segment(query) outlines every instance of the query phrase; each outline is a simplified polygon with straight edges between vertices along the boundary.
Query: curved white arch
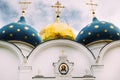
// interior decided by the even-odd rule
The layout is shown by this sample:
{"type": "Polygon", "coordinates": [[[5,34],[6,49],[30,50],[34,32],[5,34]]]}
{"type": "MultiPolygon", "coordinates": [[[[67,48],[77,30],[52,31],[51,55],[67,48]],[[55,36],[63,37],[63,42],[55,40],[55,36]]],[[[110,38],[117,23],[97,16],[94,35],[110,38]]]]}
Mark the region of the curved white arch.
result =
{"type": "Polygon", "coordinates": [[[79,51],[83,51],[85,53],[83,53],[86,57],[87,55],[87,57],[90,61],[91,63],[95,62],[95,57],[89,49],[82,45],[76,42],[70,40],[66,40],[60,39],[58,40],[52,40],[41,44],[32,51],[28,59],[28,62],[31,63],[35,55],[40,54],[40,51],[44,51],[43,50],[53,46],[57,46],[55,45],[60,46],[67,46],[65,45],[73,47],[79,50],[79,51]]]}
{"type": "Polygon", "coordinates": [[[0,46],[5,47],[15,52],[16,52],[17,55],[20,61],[20,63],[22,63],[24,59],[23,60],[24,56],[22,55],[22,51],[16,46],[15,45],[8,42],[2,41],[0,41],[0,46]]]}
{"type": "Polygon", "coordinates": [[[102,62],[105,55],[107,51],[117,46],[120,46],[120,40],[116,41],[115,41],[108,44],[103,47],[100,52],[98,57],[99,59],[98,60],[98,64],[104,64],[102,62]]]}

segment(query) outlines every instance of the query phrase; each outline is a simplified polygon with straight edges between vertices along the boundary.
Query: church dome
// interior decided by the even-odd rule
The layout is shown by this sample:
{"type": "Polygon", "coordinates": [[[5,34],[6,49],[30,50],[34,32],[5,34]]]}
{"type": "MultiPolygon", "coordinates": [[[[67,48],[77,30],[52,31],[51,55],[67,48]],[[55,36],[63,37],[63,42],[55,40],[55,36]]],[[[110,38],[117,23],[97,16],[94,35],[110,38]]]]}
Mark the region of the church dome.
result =
{"type": "Polygon", "coordinates": [[[39,35],[35,29],[34,29],[30,26],[26,24],[25,20],[26,19],[22,16],[18,22],[11,23],[1,28],[0,33],[0,40],[2,40],[12,42],[23,42],[30,45],[34,46],[34,47],[41,43],[41,39],[39,35]]]}
{"type": "Polygon", "coordinates": [[[42,37],[43,41],[46,41],[56,39],[66,39],[75,40],[75,35],[71,27],[70,28],[67,24],[59,22],[55,22],[55,23],[49,25],[43,29],[40,33],[40,34],[42,37]]]}
{"type": "Polygon", "coordinates": [[[100,21],[95,17],[94,16],[93,21],[92,23],[88,25],[80,31],[76,38],[76,41],[85,45],[86,45],[93,42],[100,41],[106,41],[104,40],[109,41],[119,40],[120,38],[120,32],[119,28],[117,28],[114,24],[104,21],[100,21]]]}

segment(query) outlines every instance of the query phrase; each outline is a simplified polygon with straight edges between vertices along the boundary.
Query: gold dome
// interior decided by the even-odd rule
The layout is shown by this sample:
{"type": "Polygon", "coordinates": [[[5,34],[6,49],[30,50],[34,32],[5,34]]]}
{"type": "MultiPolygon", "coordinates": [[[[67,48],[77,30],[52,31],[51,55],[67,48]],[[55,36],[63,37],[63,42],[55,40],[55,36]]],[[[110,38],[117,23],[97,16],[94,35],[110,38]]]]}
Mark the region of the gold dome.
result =
{"type": "Polygon", "coordinates": [[[49,25],[43,29],[40,33],[40,34],[42,37],[43,41],[46,41],[54,39],[66,39],[75,40],[75,35],[71,27],[70,27],[66,24],[64,23],[56,22],[54,23],[49,25]]]}

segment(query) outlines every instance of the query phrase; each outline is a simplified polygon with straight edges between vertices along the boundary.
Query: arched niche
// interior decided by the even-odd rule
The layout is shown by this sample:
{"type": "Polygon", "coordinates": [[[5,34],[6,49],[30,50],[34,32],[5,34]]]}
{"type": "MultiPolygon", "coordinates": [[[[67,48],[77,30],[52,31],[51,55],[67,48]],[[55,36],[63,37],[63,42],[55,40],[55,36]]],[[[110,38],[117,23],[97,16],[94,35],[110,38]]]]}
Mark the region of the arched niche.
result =
{"type": "Polygon", "coordinates": [[[84,76],[85,72],[86,69],[90,68],[93,63],[94,65],[95,58],[93,54],[84,46],[80,44],[73,41],[67,40],[51,40],[53,41],[49,41],[44,43],[40,45],[34,50],[33,51],[29,57],[28,60],[29,64],[30,62],[33,68],[33,76],[39,71],[40,71],[40,75],[41,74],[48,77],[52,76],[52,77],[54,76],[54,72],[52,64],[54,63],[52,62],[57,62],[59,60],[59,56],[63,55],[62,54],[62,50],[64,50],[64,56],[65,54],[68,58],[69,62],[74,62],[74,69],[72,73],[71,72],[72,76],[84,76]]]}
{"type": "Polygon", "coordinates": [[[0,41],[0,67],[1,65],[0,70],[0,80],[18,80],[19,78],[19,72],[18,67],[23,61],[23,57],[20,49],[18,48],[14,45],[10,43],[2,41],[0,41]]]}
{"type": "Polygon", "coordinates": [[[100,76],[101,76],[102,79],[101,80],[105,79],[108,80],[119,80],[120,79],[119,75],[120,77],[119,73],[120,67],[120,62],[119,64],[120,58],[120,40],[116,41],[110,43],[104,47],[101,51],[99,55],[99,60],[98,64],[103,64],[104,66],[103,71],[100,76]]]}

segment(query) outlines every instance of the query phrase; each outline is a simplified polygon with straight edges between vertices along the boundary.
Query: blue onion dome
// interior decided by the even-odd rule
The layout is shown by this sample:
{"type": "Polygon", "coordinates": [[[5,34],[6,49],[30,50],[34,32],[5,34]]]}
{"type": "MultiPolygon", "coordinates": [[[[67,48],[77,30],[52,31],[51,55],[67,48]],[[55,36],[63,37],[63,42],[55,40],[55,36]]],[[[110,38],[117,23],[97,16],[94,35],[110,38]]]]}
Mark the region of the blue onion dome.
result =
{"type": "Polygon", "coordinates": [[[87,45],[91,43],[102,41],[112,41],[119,40],[120,38],[120,32],[119,28],[117,28],[114,24],[104,21],[100,21],[95,17],[94,16],[93,21],[92,23],[88,25],[79,32],[76,38],[76,42],[81,43],[85,45],[87,45]]]}
{"type": "Polygon", "coordinates": [[[22,42],[30,45],[34,47],[35,47],[39,44],[41,43],[41,39],[37,31],[30,26],[26,24],[25,18],[22,16],[18,22],[11,23],[1,28],[0,33],[0,40],[11,42],[22,42]]]}

